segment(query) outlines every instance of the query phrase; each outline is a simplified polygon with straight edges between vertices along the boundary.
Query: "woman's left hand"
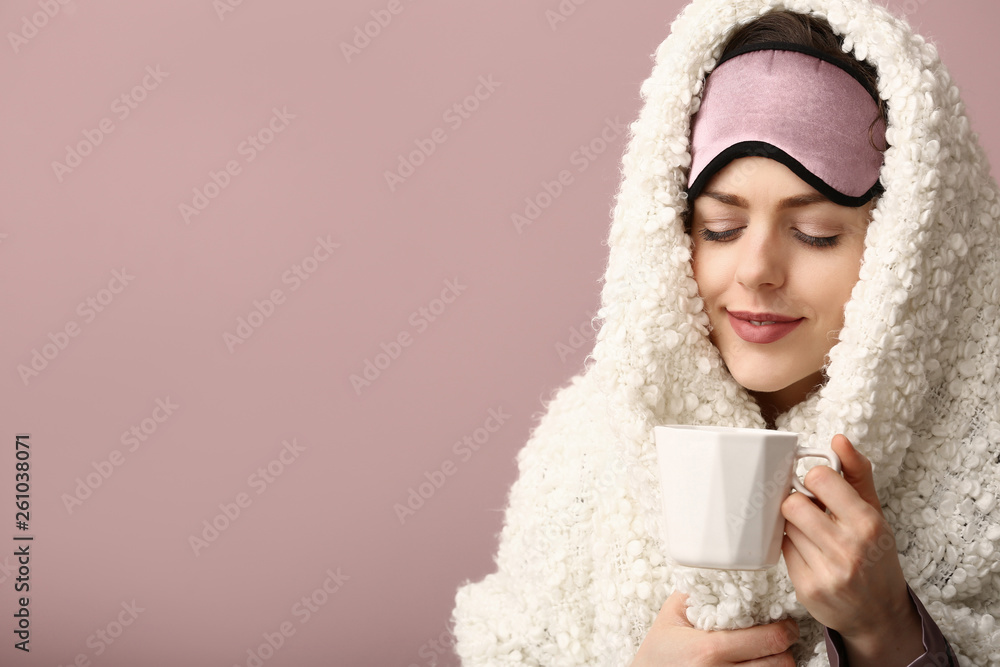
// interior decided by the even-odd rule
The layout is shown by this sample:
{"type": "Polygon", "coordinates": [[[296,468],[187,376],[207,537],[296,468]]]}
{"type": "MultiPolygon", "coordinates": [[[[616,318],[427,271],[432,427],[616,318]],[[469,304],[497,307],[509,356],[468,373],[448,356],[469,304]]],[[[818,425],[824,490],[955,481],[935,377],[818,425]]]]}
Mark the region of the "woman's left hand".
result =
{"type": "Polygon", "coordinates": [[[793,493],[782,502],[781,511],[786,520],[782,549],[789,576],[795,588],[797,599],[816,620],[839,633],[846,639],[864,640],[882,637],[920,621],[919,614],[909,598],[893,532],[884,515],[874,485],[871,462],[856,449],[843,434],[833,437],[832,448],[842,461],[843,477],[828,466],[816,466],[805,475],[804,484],[828,510],[829,514],[802,493],[793,493]]]}

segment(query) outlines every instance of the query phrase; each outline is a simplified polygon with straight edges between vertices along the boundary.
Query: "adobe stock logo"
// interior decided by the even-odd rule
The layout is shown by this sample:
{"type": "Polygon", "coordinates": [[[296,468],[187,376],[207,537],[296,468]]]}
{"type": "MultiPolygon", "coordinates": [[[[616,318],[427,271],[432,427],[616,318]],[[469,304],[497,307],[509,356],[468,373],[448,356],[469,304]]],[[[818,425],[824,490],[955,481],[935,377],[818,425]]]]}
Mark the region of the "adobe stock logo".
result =
{"type": "MultiPolygon", "coordinates": [[[[401,525],[405,524],[407,518],[414,515],[445,485],[447,479],[459,471],[453,459],[445,459],[434,471],[425,471],[424,480],[416,486],[407,489],[408,493],[405,503],[394,503],[393,509],[401,525]]],[[[499,409],[490,408],[482,426],[474,429],[472,433],[453,443],[452,451],[464,463],[469,461],[482,446],[489,442],[492,434],[497,432],[511,416],[503,411],[502,405],[499,409]]]]}
{"type": "MultiPolygon", "coordinates": [[[[140,613],[144,612],[145,608],[138,606],[135,599],[129,603],[123,601],[120,605],[122,610],[118,612],[114,618],[86,638],[86,647],[91,649],[94,657],[100,656],[112,646],[116,640],[122,636],[127,628],[133,625],[140,613]]],[[[88,667],[92,664],[87,652],[79,652],[66,667],[88,667]]],[[[64,667],[61,663],[56,667],[64,667]]]]}
{"type": "MultiPolygon", "coordinates": [[[[79,335],[82,329],[76,320],[70,319],[58,331],[48,333],[49,342],[41,345],[41,352],[37,347],[31,350],[30,367],[20,363],[16,369],[24,385],[28,386],[31,379],[39,376],[68,346],[71,339],[79,335]]],[[[85,324],[89,324],[114,301],[117,296],[134,280],[135,276],[128,273],[126,268],[122,267],[121,271],[113,270],[111,279],[105,288],[100,289],[95,296],[90,296],[76,306],[76,311],[83,319],[85,324]]]]}
{"type": "MultiPolygon", "coordinates": [[[[241,175],[243,167],[237,159],[229,159],[220,171],[209,170],[208,174],[209,178],[200,189],[197,185],[191,189],[193,194],[190,204],[184,202],[178,203],[178,211],[185,224],[190,224],[192,218],[199,215],[225,190],[230,186],[235,176],[241,175]]],[[[244,158],[244,163],[248,164],[256,159],[276,138],[288,128],[290,121],[298,117],[288,111],[284,105],[280,110],[276,107],[272,107],[272,114],[264,126],[255,133],[248,136],[236,146],[236,153],[244,158]]]]}
{"type": "MultiPolygon", "coordinates": [[[[253,499],[247,492],[239,492],[232,501],[225,501],[217,505],[221,511],[209,519],[203,519],[200,535],[193,533],[188,536],[189,545],[196,557],[213,543],[244,514],[244,510],[252,505],[253,499]]],[[[268,463],[266,467],[260,467],[247,478],[247,485],[256,491],[256,496],[264,493],[306,449],[304,445],[298,445],[296,437],[290,441],[284,439],[282,448],[277,456],[268,463]]]]}
{"type": "Polygon", "coordinates": [[[566,22],[577,10],[578,6],[585,4],[588,0],[561,0],[555,10],[550,9],[545,11],[545,17],[550,28],[553,32],[558,28],[559,24],[566,22]]]}
{"type": "Polygon", "coordinates": [[[929,0],[907,0],[902,7],[901,14],[904,18],[916,13],[921,6],[925,4],[929,0]]]}
{"type": "MultiPolygon", "coordinates": [[[[518,234],[522,234],[524,230],[538,220],[542,215],[575,181],[574,173],[569,169],[563,169],[551,180],[544,180],[540,182],[541,187],[534,196],[524,197],[525,206],[521,211],[512,213],[509,218],[518,234]]],[[[576,173],[583,173],[622,136],[627,133],[628,129],[617,116],[613,119],[606,117],[600,133],[578,147],[568,158],[568,162],[576,168],[576,173]]]]}
{"type": "MultiPolygon", "coordinates": [[[[97,124],[96,128],[82,130],[83,138],[74,144],[66,144],[64,162],[52,161],[51,165],[58,182],[62,183],[67,175],[83,164],[84,158],[92,154],[97,146],[101,145],[107,136],[117,129],[111,117],[104,117],[97,124]]],[[[169,76],[169,72],[162,71],[159,66],[148,65],[145,69],[146,73],[139,82],[129,90],[121,94],[110,103],[110,111],[115,114],[119,121],[125,121],[138,106],[169,76]]]]}
{"type": "MultiPolygon", "coordinates": [[[[260,327],[277,314],[277,307],[286,303],[287,295],[279,288],[273,288],[267,298],[253,300],[253,307],[246,316],[241,315],[237,318],[234,332],[224,331],[222,337],[224,343],[231,354],[235,352],[238,346],[248,341],[260,327]]],[[[317,237],[313,250],[299,261],[294,263],[281,274],[281,283],[290,286],[289,292],[295,292],[321,268],[332,255],[334,250],[339,248],[340,244],[332,242],[329,234],[325,237],[317,237]]]]}
{"type": "MultiPolygon", "coordinates": [[[[397,167],[395,171],[384,170],[384,176],[390,192],[395,192],[401,184],[414,174],[419,167],[426,163],[427,159],[436,152],[438,145],[447,142],[448,134],[444,128],[436,127],[427,138],[414,139],[415,149],[397,156],[397,167]]],[[[452,132],[456,131],[480,108],[482,103],[489,99],[502,84],[494,79],[492,74],[488,75],[480,75],[478,79],[479,84],[472,93],[443,112],[442,118],[452,132]]]]}
{"type": "MultiPolygon", "coordinates": [[[[92,471],[87,473],[83,478],[76,476],[76,485],[71,494],[63,492],[61,499],[67,511],[70,515],[88,499],[114,474],[115,470],[125,462],[125,456],[121,450],[113,449],[106,459],[91,462],[92,471]]],[[[157,398],[154,407],[149,416],[141,420],[137,425],[133,424],[130,429],[123,432],[120,437],[121,445],[129,445],[128,452],[135,452],[145,442],[156,433],[160,426],[168,420],[181,405],[174,403],[168,395],[165,399],[157,398]]]]}
{"type": "MultiPolygon", "coordinates": [[[[303,595],[290,609],[290,615],[298,619],[300,627],[306,624],[327,605],[351,577],[343,573],[338,566],[335,571],[331,568],[326,569],[324,580],[307,595],[303,595]]],[[[273,631],[261,633],[262,642],[255,647],[246,648],[246,660],[242,663],[234,663],[233,667],[261,667],[277,653],[295,635],[297,630],[292,621],[285,619],[273,631]]]]}
{"type": "MultiPolygon", "coordinates": [[[[37,11],[30,15],[23,15],[19,33],[8,32],[7,37],[15,54],[19,54],[21,47],[28,44],[30,40],[37,36],[40,30],[47,26],[50,20],[56,17],[60,12],[63,6],[70,5],[74,0],[38,0],[37,4],[41,11],[37,11]]],[[[75,6],[71,6],[66,12],[71,13],[75,12],[75,6]]]]}
{"type": "Polygon", "coordinates": [[[237,8],[243,4],[243,0],[213,0],[212,5],[220,21],[220,22],[224,21],[226,14],[234,12],[237,8]]]}
{"type": "Polygon", "coordinates": [[[370,10],[371,19],[362,25],[355,26],[351,43],[341,41],[339,47],[348,64],[375,40],[392,22],[395,16],[402,13],[405,9],[400,0],[390,0],[384,9],[370,10]]]}
{"type": "MultiPolygon", "coordinates": [[[[418,655],[426,661],[422,665],[433,667],[437,666],[439,657],[448,655],[455,644],[455,637],[448,629],[444,629],[437,637],[430,639],[422,644],[417,651],[418,655]]],[[[411,662],[407,667],[421,667],[423,666],[411,662]]]]}
{"type": "Polygon", "coordinates": [[[569,326],[569,337],[567,341],[559,341],[555,343],[555,349],[561,362],[565,363],[565,361],[586,345],[594,342],[595,334],[595,330],[593,324],[593,318],[580,323],[577,327],[569,326]]]}
{"type": "MultiPolygon", "coordinates": [[[[403,349],[412,345],[415,339],[408,331],[403,330],[387,343],[383,340],[379,346],[382,351],[376,354],[373,359],[365,358],[361,374],[353,373],[348,378],[356,395],[360,395],[363,389],[369,387],[402,355],[403,349]]],[[[459,282],[459,277],[445,281],[445,286],[439,297],[431,300],[426,306],[422,306],[409,315],[408,321],[415,329],[417,335],[426,331],[430,325],[443,315],[451,304],[469,287],[459,282]]]]}

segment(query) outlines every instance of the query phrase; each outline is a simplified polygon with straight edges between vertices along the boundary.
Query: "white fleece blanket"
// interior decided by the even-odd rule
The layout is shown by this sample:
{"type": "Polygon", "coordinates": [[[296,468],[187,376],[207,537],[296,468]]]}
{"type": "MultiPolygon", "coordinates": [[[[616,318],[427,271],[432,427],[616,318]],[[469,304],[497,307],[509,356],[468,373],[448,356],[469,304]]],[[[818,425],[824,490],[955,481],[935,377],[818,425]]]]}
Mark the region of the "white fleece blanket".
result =
{"type": "Polygon", "coordinates": [[[653,73],[641,86],[643,106],[630,131],[611,228],[598,337],[586,370],[557,392],[518,458],[520,476],[511,489],[493,575],[458,588],[453,620],[457,651],[465,665],[624,666],[629,665],[664,600],[676,587],[690,595],[689,620],[700,629],[732,629],[793,616],[803,632],[794,649],[798,665],[828,666],[821,628],[797,602],[783,563],[763,572],[698,570],[674,566],[665,560],[653,426],[672,423],[765,426],[754,400],[731,378],[707,336],[708,322],[690,268],[690,241],[682,229],[690,115],[696,110],[704,80],[732,28],[774,8],[822,15],[845,40],[845,48],[877,66],[880,93],[889,106],[883,194],[870,223],[860,280],[848,305],[840,342],[831,350],[827,385],[777,420],[777,429],[799,431],[808,446],[829,447],[832,436],[841,431],[872,461],[883,510],[895,530],[903,573],[965,665],[1000,665],[1000,371],[1000,193],[966,116],[960,96],[934,48],[880,6],[866,0],[694,0],[674,22],[670,36],[656,49],[653,73]]]}

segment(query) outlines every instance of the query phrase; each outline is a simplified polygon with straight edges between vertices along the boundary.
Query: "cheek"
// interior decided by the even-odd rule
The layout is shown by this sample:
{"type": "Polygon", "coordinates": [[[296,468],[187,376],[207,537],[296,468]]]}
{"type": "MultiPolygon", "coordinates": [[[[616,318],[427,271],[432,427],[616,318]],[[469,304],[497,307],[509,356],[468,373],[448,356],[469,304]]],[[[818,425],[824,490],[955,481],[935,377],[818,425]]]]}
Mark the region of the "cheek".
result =
{"type": "Polygon", "coordinates": [[[717,255],[710,251],[706,253],[703,248],[701,252],[693,251],[692,262],[692,267],[694,278],[698,286],[699,294],[704,300],[711,301],[721,290],[721,286],[723,282],[724,268],[717,255]]]}
{"type": "Polygon", "coordinates": [[[692,268],[694,280],[697,283],[699,295],[704,299],[708,296],[708,286],[705,282],[705,278],[704,263],[695,255],[692,259],[692,268]]]}
{"type": "Polygon", "coordinates": [[[822,279],[816,279],[817,274],[815,265],[812,271],[813,299],[814,303],[823,305],[827,318],[842,325],[844,314],[844,308],[851,296],[852,291],[858,280],[858,263],[851,261],[844,261],[835,264],[822,274],[826,277],[822,279]]]}

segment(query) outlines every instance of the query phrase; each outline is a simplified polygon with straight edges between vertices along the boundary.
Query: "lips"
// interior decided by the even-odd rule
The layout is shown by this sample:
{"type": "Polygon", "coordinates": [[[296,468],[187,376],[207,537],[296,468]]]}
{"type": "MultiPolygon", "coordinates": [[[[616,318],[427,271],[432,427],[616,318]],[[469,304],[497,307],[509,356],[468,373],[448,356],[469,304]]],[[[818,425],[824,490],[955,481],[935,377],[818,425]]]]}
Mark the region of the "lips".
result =
{"type": "Polygon", "coordinates": [[[804,318],[794,318],[773,313],[757,313],[741,311],[727,311],[728,318],[735,333],[742,339],[751,343],[766,344],[775,342],[785,337],[801,324],[804,318]]]}

